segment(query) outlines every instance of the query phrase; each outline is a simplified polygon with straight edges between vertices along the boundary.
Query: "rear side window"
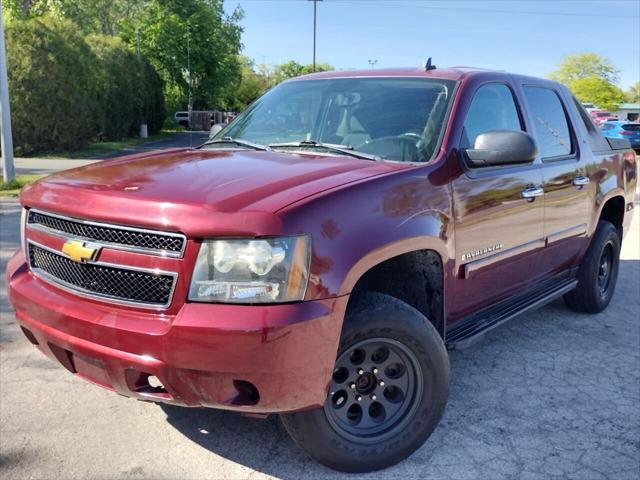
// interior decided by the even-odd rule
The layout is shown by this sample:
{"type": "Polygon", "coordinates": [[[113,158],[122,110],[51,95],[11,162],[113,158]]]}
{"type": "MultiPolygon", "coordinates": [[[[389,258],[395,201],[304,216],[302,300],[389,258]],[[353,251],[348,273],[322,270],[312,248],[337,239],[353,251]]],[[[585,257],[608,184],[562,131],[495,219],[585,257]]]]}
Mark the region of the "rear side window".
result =
{"type": "Polygon", "coordinates": [[[640,131],[640,124],[626,124],[622,126],[623,130],[632,131],[640,131]]]}
{"type": "Polygon", "coordinates": [[[530,86],[524,86],[525,94],[533,120],[540,154],[543,159],[564,156],[571,154],[572,150],[572,145],[571,136],[566,116],[561,102],[556,92],[547,88],[530,86]]]}
{"type": "Polygon", "coordinates": [[[476,91],[465,119],[461,144],[461,148],[465,149],[473,146],[477,137],[483,133],[494,130],[506,130],[523,131],[518,111],[511,90],[504,84],[485,84],[476,91]]]}

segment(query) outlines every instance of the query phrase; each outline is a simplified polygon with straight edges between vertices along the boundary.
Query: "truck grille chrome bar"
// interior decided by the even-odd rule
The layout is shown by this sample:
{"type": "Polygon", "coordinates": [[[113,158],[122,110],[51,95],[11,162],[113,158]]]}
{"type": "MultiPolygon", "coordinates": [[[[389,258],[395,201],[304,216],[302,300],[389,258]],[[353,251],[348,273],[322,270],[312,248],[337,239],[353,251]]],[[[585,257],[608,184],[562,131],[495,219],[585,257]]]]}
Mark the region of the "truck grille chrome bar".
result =
{"type": "Polygon", "coordinates": [[[28,227],[66,238],[70,236],[78,239],[90,241],[111,248],[146,254],[157,255],[179,258],[183,255],[186,244],[186,237],[181,234],[169,232],[162,232],[132,227],[114,225],[72,218],[46,212],[42,212],[31,208],[28,213],[27,222],[28,227]]]}

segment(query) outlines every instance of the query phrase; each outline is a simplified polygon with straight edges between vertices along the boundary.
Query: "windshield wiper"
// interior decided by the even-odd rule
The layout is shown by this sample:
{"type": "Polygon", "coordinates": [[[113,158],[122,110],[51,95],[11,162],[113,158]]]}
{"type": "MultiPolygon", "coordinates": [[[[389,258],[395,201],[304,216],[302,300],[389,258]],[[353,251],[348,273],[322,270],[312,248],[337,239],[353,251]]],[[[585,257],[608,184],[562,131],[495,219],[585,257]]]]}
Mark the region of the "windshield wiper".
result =
{"type": "Polygon", "coordinates": [[[287,148],[312,148],[325,149],[325,150],[359,158],[377,161],[382,160],[380,156],[372,155],[363,152],[355,151],[352,146],[319,142],[311,140],[306,141],[279,143],[274,143],[269,145],[268,148],[272,149],[287,148]]]}
{"type": "Polygon", "coordinates": [[[207,145],[218,144],[232,144],[257,150],[264,151],[269,150],[269,147],[249,141],[236,138],[228,137],[221,137],[223,138],[210,140],[206,142],[199,147],[200,148],[207,145]]]}

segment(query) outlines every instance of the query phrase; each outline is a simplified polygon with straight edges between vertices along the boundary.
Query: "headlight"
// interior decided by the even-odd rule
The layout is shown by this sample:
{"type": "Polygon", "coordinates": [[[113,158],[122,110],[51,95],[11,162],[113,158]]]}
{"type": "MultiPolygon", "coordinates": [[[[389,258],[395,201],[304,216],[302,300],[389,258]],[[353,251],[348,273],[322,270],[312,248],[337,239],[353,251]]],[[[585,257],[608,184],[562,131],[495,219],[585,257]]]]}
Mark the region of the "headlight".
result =
{"type": "Polygon", "coordinates": [[[196,261],[188,297],[190,301],[229,303],[274,303],[298,301],[303,299],[308,280],[310,257],[310,241],[308,236],[303,236],[242,240],[215,240],[203,241],[196,261]]]}

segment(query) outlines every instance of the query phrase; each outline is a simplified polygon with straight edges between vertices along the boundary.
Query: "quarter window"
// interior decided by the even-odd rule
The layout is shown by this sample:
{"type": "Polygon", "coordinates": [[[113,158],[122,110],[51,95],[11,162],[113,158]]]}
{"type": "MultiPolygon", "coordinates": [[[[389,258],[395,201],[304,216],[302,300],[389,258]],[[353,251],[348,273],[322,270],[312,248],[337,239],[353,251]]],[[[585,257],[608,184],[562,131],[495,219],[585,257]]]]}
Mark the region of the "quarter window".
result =
{"type": "Polygon", "coordinates": [[[563,106],[556,92],[547,88],[531,86],[525,86],[524,90],[528,105],[532,116],[540,154],[542,159],[569,155],[572,151],[571,135],[563,106]]]}
{"type": "Polygon", "coordinates": [[[462,149],[472,148],[476,139],[480,134],[495,130],[504,130],[523,131],[522,126],[516,105],[511,90],[504,84],[486,84],[478,89],[474,96],[465,120],[461,145],[462,149]]]}

